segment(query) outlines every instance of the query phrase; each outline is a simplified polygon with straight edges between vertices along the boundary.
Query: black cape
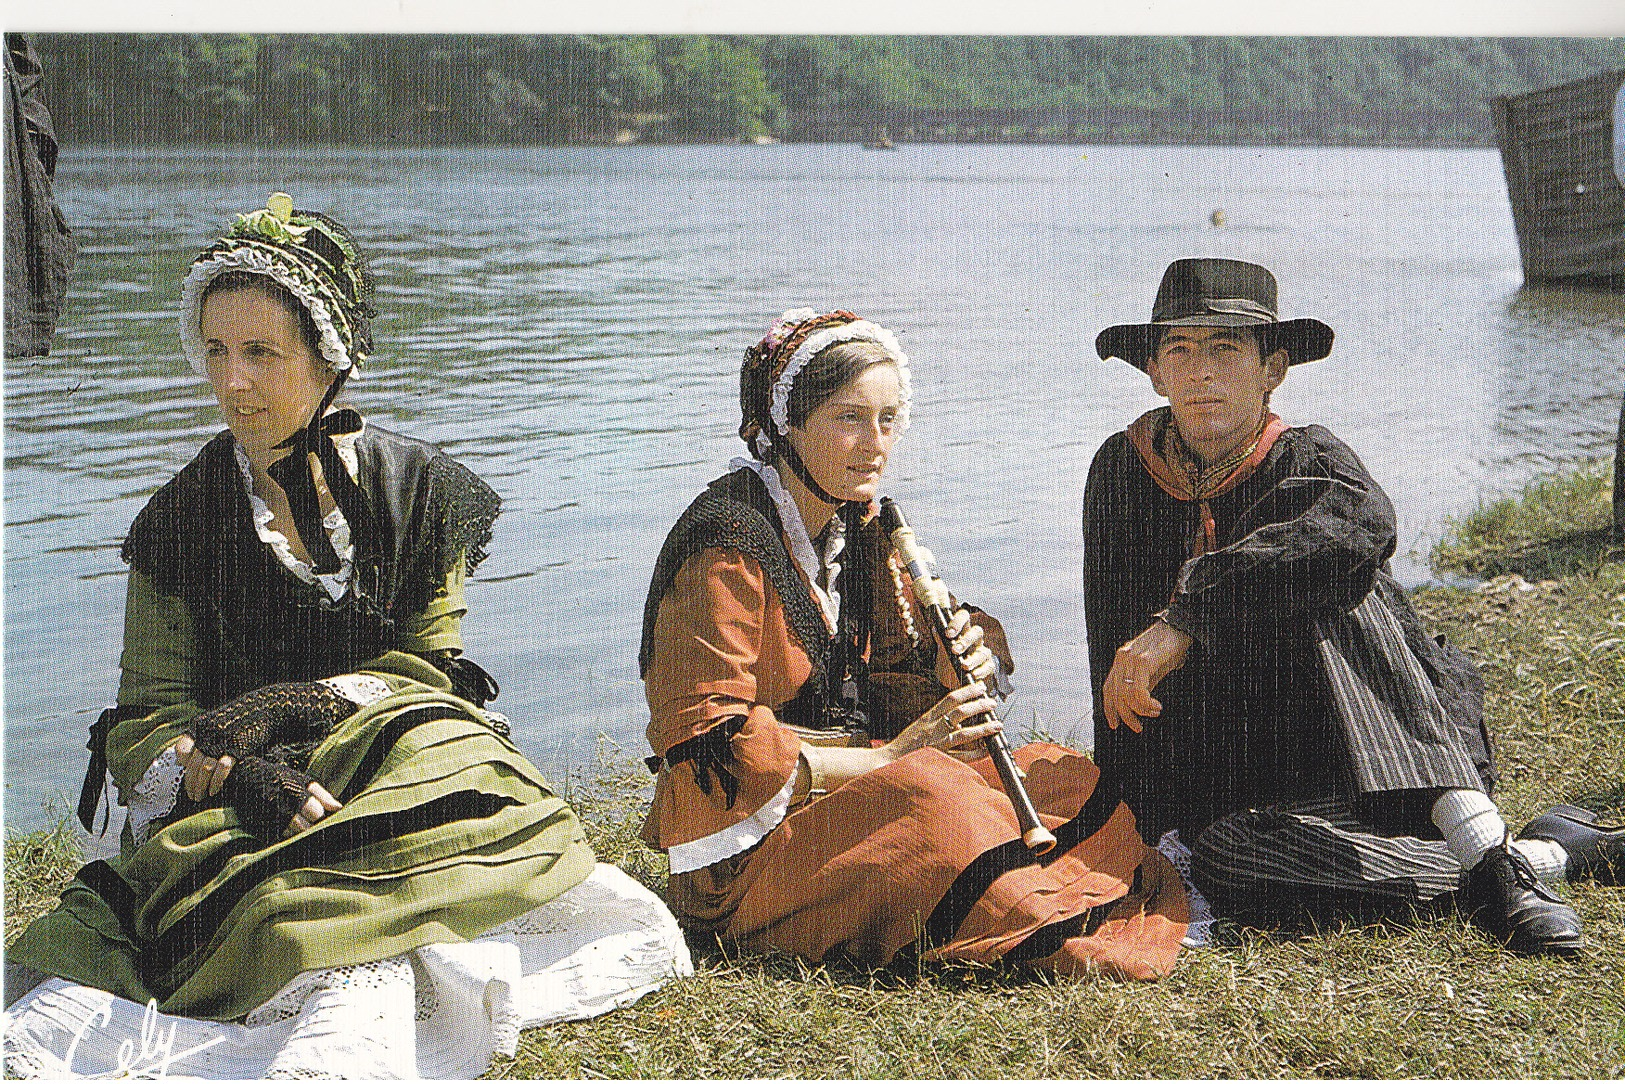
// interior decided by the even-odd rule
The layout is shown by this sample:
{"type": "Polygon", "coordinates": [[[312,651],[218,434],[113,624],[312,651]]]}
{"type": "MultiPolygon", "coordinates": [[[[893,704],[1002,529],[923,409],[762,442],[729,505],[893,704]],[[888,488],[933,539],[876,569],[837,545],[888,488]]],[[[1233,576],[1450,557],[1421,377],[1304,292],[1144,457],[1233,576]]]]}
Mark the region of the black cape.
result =
{"type": "Polygon", "coordinates": [[[356,438],[359,486],[368,508],[351,523],[355,550],[350,588],[337,602],[284,567],[256,534],[229,431],[216,436],[179,474],[156,493],[135,520],[121,552],[127,563],[152,579],[158,592],[183,599],[193,620],[198,659],[192,681],[199,707],[206,709],[272,682],[312,680],[343,672],[394,647],[397,625],[422,612],[460,558],[470,573],[482,562],[501,500],[474,473],[430,445],[368,424],[356,438]]]}

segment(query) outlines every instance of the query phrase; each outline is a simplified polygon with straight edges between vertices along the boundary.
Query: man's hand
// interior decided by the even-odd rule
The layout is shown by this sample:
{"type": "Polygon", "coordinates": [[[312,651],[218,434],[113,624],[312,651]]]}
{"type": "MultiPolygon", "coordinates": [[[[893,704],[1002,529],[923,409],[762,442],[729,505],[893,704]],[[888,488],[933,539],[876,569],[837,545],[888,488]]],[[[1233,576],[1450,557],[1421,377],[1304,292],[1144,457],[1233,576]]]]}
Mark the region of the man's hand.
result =
{"type": "Polygon", "coordinates": [[[1144,719],[1159,716],[1163,706],[1151,694],[1166,675],[1184,664],[1192,640],[1190,636],[1158,619],[1139,635],[1119,648],[1103,686],[1103,703],[1106,720],[1113,730],[1123,723],[1136,733],[1142,732],[1144,719]]]}

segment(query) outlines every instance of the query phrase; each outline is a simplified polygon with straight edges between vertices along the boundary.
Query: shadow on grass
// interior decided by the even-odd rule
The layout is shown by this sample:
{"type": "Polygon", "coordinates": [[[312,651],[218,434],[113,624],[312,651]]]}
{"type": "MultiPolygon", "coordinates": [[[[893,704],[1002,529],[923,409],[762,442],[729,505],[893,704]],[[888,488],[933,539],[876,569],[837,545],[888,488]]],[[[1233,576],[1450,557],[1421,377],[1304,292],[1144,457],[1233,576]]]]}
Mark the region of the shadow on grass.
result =
{"type": "Polygon", "coordinates": [[[1614,823],[1625,822],[1625,782],[1602,783],[1598,789],[1585,790],[1563,800],[1563,804],[1578,806],[1599,813],[1601,820],[1606,823],[1614,823]]]}
{"type": "MultiPolygon", "coordinates": [[[[889,965],[875,966],[836,953],[817,963],[783,953],[746,950],[713,934],[689,932],[686,939],[698,969],[776,983],[815,983],[828,987],[892,992],[926,988],[1017,990],[1036,984],[1045,985],[1060,981],[1052,971],[1000,960],[987,964],[953,960],[923,960],[918,953],[905,949],[889,965]]],[[[1423,905],[1413,901],[1351,902],[1346,907],[1330,904],[1316,911],[1258,911],[1235,918],[1221,918],[1212,929],[1209,950],[1247,952],[1277,946],[1358,938],[1375,943],[1459,936],[1460,927],[1470,925],[1453,892],[1423,905]]]]}
{"type": "Polygon", "coordinates": [[[836,953],[817,963],[780,952],[758,952],[727,942],[712,934],[689,933],[687,939],[696,967],[721,972],[729,971],[772,982],[803,983],[813,982],[830,987],[894,992],[922,988],[1020,989],[1033,983],[1053,981],[1055,976],[1023,965],[998,962],[987,964],[953,960],[922,960],[918,953],[905,948],[889,965],[873,965],[836,953]]]}

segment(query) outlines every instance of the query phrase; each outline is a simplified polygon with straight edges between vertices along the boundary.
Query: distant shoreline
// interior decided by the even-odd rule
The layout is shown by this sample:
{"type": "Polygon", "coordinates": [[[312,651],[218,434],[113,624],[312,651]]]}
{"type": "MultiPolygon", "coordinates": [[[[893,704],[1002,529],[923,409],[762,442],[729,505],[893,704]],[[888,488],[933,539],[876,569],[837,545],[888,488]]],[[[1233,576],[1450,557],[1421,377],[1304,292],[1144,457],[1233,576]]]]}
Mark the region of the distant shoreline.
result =
{"type": "MultiPolygon", "coordinates": [[[[893,147],[969,145],[1117,147],[1221,147],[1274,149],[1297,148],[1420,150],[1496,150],[1494,142],[1472,141],[1349,141],[1343,142],[1245,139],[1192,141],[1175,139],[1115,140],[1053,139],[1007,137],[993,138],[892,139],[893,147]]],[[[810,139],[776,138],[767,141],[746,139],[650,139],[626,140],[600,139],[519,141],[402,141],[376,140],[348,142],[270,141],[254,144],[256,150],[366,149],[370,148],[403,149],[579,147],[630,148],[697,146],[745,147],[754,146],[844,146],[855,150],[868,149],[861,139],[810,139]]],[[[65,136],[60,149],[69,153],[77,147],[240,147],[244,144],[197,139],[179,140],[125,140],[109,138],[77,142],[65,136]]]]}

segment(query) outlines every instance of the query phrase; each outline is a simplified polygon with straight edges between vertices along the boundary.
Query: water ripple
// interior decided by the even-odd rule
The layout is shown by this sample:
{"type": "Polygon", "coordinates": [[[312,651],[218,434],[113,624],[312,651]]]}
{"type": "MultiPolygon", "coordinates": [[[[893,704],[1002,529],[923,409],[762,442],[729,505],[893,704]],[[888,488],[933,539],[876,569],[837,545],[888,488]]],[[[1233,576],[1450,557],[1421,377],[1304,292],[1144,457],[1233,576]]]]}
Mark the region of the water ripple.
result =
{"type": "MultiPolygon", "coordinates": [[[[72,788],[82,767],[83,726],[116,687],[123,567],[114,551],[142,503],[221,426],[208,389],[179,356],[177,286],[190,258],[235,212],[262,204],[271,182],[354,226],[378,276],[377,352],[345,394],[372,422],[438,443],[484,476],[506,500],[490,559],[470,584],[469,651],[499,677],[518,740],[555,776],[590,754],[598,731],[635,751],[645,714],[635,664],[642,601],[654,557],[673,518],[743,447],[736,436],[738,359],[778,311],[801,304],[848,307],[895,328],[916,362],[916,425],[898,450],[887,479],[962,594],[1002,617],[1019,654],[1023,705],[1058,736],[1089,742],[1077,523],[1084,473],[1099,442],[1157,401],[1137,372],[1094,358],[1093,333],[1108,324],[1143,318],[1165,262],[1200,252],[1260,260],[1279,273],[1286,315],[1319,315],[1338,330],[1336,355],[1296,370],[1275,399],[1289,421],[1325,421],[1362,455],[1394,499],[1405,539],[1435,537],[1444,519],[1561,462],[1609,450],[1625,377],[1625,298],[1518,290],[1517,249],[1494,152],[1228,148],[912,147],[884,157],[837,146],[353,149],[68,147],[57,184],[81,251],[54,355],[5,363],[6,726],[8,813],[72,788]],[[1232,225],[1215,233],[1206,216],[1223,206],[1232,225]]],[[[1399,561],[1403,576],[1427,574],[1415,560],[1399,561]]]]}

